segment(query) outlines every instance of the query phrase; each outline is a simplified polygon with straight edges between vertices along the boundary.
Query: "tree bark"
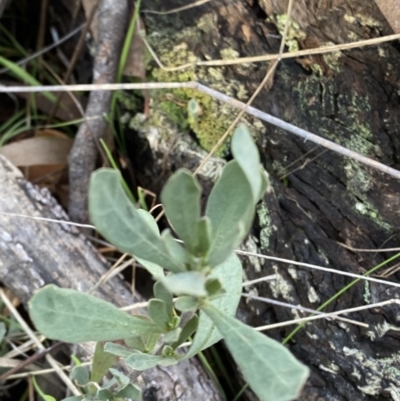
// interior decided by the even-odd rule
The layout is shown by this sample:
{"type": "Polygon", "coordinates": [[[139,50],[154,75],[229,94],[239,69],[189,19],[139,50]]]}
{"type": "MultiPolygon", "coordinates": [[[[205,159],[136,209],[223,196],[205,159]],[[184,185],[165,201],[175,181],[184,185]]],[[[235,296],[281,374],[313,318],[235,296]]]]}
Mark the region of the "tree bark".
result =
{"type": "MultiPolygon", "coordinates": [[[[89,291],[109,268],[108,264],[85,237],[73,226],[48,222],[3,214],[0,214],[0,281],[16,295],[26,305],[34,291],[46,284],[52,283],[64,288],[72,288],[82,291],[89,291]]],[[[198,361],[194,359],[166,368],[157,368],[144,372],[139,379],[139,385],[143,388],[143,401],[169,401],[202,399],[216,401],[221,399],[215,385],[206,375],[198,361]]],[[[68,220],[68,216],[47,190],[38,188],[25,180],[17,169],[0,154],[0,210],[4,212],[51,219],[68,220]]],[[[133,295],[128,287],[120,277],[115,277],[99,287],[95,295],[109,301],[119,307],[142,301],[142,297],[137,292],[133,295]]],[[[91,358],[92,347],[81,347],[80,352],[83,358],[91,358]]]]}
{"type": "MultiPolygon", "coordinates": [[[[247,118],[257,139],[264,166],[270,175],[271,189],[258,207],[257,220],[247,243],[261,253],[353,273],[361,274],[389,258],[393,253],[363,253],[346,249],[339,242],[355,248],[383,248],[399,246],[400,213],[398,203],[400,184],[396,179],[337,154],[300,139],[270,125],[263,126],[247,118]]],[[[272,88],[261,92],[253,104],[257,108],[399,170],[400,139],[399,133],[400,55],[397,41],[319,56],[283,60],[278,66],[272,88]]],[[[395,305],[352,314],[347,317],[369,324],[368,329],[332,320],[320,320],[310,323],[297,333],[289,344],[291,351],[311,368],[312,373],[299,400],[399,400],[400,369],[398,309],[395,305]]],[[[164,64],[170,67],[201,60],[274,54],[278,52],[287,1],[268,0],[236,1],[220,0],[166,15],[145,14],[147,39],[164,64]]],[[[230,123],[238,112],[191,92],[177,91],[152,92],[152,108],[149,119],[142,122],[138,115],[130,122],[146,143],[144,147],[137,146],[134,157],[143,182],[157,192],[170,171],[182,167],[193,168],[193,150],[198,148],[188,137],[190,132],[203,147],[214,141],[213,134],[230,123]],[[193,97],[204,111],[199,122],[183,126],[176,117],[185,115],[187,102],[193,97]],[[210,116],[208,138],[200,126],[210,116]],[[142,167],[143,155],[151,162],[142,167]]],[[[296,24],[290,30],[287,46],[304,49],[377,37],[393,33],[373,0],[332,1],[294,1],[292,17],[296,24]]],[[[250,279],[276,273],[278,279],[251,287],[251,293],[315,309],[352,281],[347,277],[296,266],[251,258],[244,259],[246,276],[250,279]]],[[[194,67],[177,71],[165,71],[152,61],[151,72],[153,80],[196,80],[245,101],[265,76],[266,65],[256,63],[233,66],[194,67]]],[[[396,288],[381,284],[360,282],[329,305],[327,311],[339,310],[398,297],[396,288]]],[[[300,317],[296,311],[249,300],[242,303],[239,316],[249,324],[257,326],[300,317]]],[[[151,10],[170,10],[186,5],[184,0],[148,0],[145,8],[151,10]]],[[[269,331],[268,335],[282,341],[293,327],[269,331]]],[[[389,279],[398,283],[400,277],[395,271],[389,279]]]]}

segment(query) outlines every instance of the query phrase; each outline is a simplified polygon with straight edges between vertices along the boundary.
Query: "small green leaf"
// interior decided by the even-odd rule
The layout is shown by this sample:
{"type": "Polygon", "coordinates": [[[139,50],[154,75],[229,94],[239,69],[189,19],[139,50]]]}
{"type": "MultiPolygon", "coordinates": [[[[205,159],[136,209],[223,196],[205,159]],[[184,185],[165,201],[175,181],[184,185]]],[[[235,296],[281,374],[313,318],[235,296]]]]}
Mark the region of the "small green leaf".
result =
{"type": "Polygon", "coordinates": [[[197,315],[194,315],[192,319],[190,319],[186,325],[185,325],[180,334],[179,338],[176,343],[171,344],[171,348],[176,349],[178,347],[188,339],[196,330],[198,326],[198,323],[199,319],[197,315]]]}
{"type": "Polygon", "coordinates": [[[171,233],[170,229],[165,229],[162,233],[161,237],[165,247],[173,259],[181,265],[185,267],[188,262],[188,254],[185,248],[179,243],[175,240],[171,233]]]}
{"type": "Polygon", "coordinates": [[[142,352],[146,352],[146,340],[144,337],[146,336],[143,336],[139,337],[135,337],[125,338],[124,341],[125,343],[130,349],[135,350],[142,352]]]}
{"type": "Polygon", "coordinates": [[[167,306],[165,302],[159,299],[151,299],[148,304],[148,313],[150,318],[157,324],[163,327],[168,327],[168,324],[170,320],[170,314],[168,313],[167,306]]]}
{"type": "Polygon", "coordinates": [[[145,336],[145,352],[150,353],[153,351],[160,337],[160,334],[151,334],[153,335],[149,335],[145,336]]]}
{"type": "Polygon", "coordinates": [[[218,310],[215,306],[208,304],[202,308],[212,320],[222,335],[228,348],[248,383],[261,401],[289,401],[297,398],[309,374],[309,369],[298,361],[283,345],[276,341],[218,310]]]}
{"type": "Polygon", "coordinates": [[[171,319],[173,315],[173,298],[172,293],[167,290],[163,284],[159,281],[158,281],[154,284],[153,289],[153,293],[155,298],[160,299],[166,303],[168,312],[171,319]]]}
{"type": "Polygon", "coordinates": [[[106,342],[104,346],[104,351],[115,356],[125,358],[129,357],[134,351],[133,349],[130,349],[120,344],[110,342],[106,342]]]}
{"type": "Polygon", "coordinates": [[[136,386],[132,384],[128,384],[125,388],[116,393],[115,396],[116,398],[127,399],[134,401],[141,401],[142,399],[142,393],[140,389],[136,386]]]}
{"type": "Polygon", "coordinates": [[[175,308],[181,312],[185,312],[194,310],[198,309],[199,305],[199,303],[197,299],[193,297],[184,295],[179,297],[175,300],[175,308]]]}
{"type": "Polygon", "coordinates": [[[104,351],[104,344],[100,342],[97,342],[95,349],[92,365],[92,368],[90,380],[91,382],[100,383],[110,367],[114,366],[117,362],[117,358],[113,355],[109,353],[104,351]]]}
{"type": "Polygon", "coordinates": [[[62,399],[61,401],[83,401],[83,396],[81,395],[79,396],[73,396],[62,399]]]}
{"type": "Polygon", "coordinates": [[[99,389],[98,388],[97,395],[97,399],[101,401],[108,401],[113,400],[113,395],[110,390],[103,388],[99,389]]]}
{"type": "Polygon", "coordinates": [[[233,136],[231,146],[233,156],[238,163],[250,183],[253,196],[254,205],[258,201],[262,186],[262,177],[260,173],[260,159],[258,150],[247,128],[244,124],[240,124],[235,130],[233,136]]]}
{"type": "Polygon", "coordinates": [[[126,195],[121,183],[121,175],[119,171],[103,168],[92,174],[89,187],[89,211],[91,219],[97,229],[106,239],[117,247],[122,251],[142,259],[147,260],[171,271],[176,272],[183,271],[184,267],[178,264],[170,255],[165,248],[165,246],[159,235],[154,231],[154,226],[149,224],[149,218],[144,218],[147,212],[143,211],[139,212],[126,195]]]}
{"type": "Polygon", "coordinates": [[[109,371],[118,382],[119,384],[119,390],[121,390],[127,386],[130,382],[130,378],[126,375],[120,371],[116,369],[112,368],[110,368],[109,371]]]}
{"type": "Polygon", "coordinates": [[[174,230],[184,242],[187,248],[191,253],[195,254],[198,246],[198,236],[195,228],[200,217],[200,206],[201,188],[197,180],[189,170],[181,169],[171,176],[165,185],[161,193],[161,198],[166,215],[174,230]]]}
{"type": "Polygon", "coordinates": [[[75,380],[76,381],[78,385],[83,386],[87,385],[89,383],[90,377],[88,368],[85,366],[76,366],[72,369],[71,374],[71,379],[75,380]]]}
{"type": "Polygon", "coordinates": [[[200,272],[196,271],[189,271],[191,272],[186,272],[174,274],[165,277],[162,282],[167,289],[172,293],[178,295],[191,295],[197,297],[203,297],[207,295],[205,288],[205,283],[206,279],[204,275],[200,272]]]}
{"type": "Polygon", "coordinates": [[[126,364],[133,369],[140,371],[144,371],[152,368],[156,366],[160,366],[165,367],[177,363],[177,359],[170,357],[165,357],[161,355],[155,355],[140,353],[134,353],[130,357],[126,359],[126,364]]]}
{"type": "Polygon", "coordinates": [[[157,264],[141,258],[137,256],[135,256],[135,258],[152,276],[157,280],[163,277],[164,276],[164,272],[163,268],[159,265],[157,264]]]}
{"type": "Polygon", "coordinates": [[[211,240],[212,236],[211,227],[211,222],[210,220],[206,215],[199,220],[197,224],[198,240],[198,255],[203,256],[207,255],[210,250],[211,246],[211,240]]]}
{"type": "Polygon", "coordinates": [[[223,291],[223,288],[219,279],[215,278],[211,278],[206,281],[206,285],[205,285],[207,292],[209,296],[214,296],[223,291]]]}
{"type": "MultiPolygon", "coordinates": [[[[230,316],[234,316],[236,312],[241,296],[242,288],[242,266],[240,261],[236,254],[232,254],[225,262],[214,268],[208,278],[216,278],[220,280],[226,293],[217,298],[213,299],[211,302],[214,306],[223,311],[230,316]]],[[[209,347],[219,341],[222,337],[214,324],[208,316],[202,311],[200,311],[200,316],[196,333],[191,346],[188,352],[184,357],[185,360],[195,355],[202,350],[209,347]]]]}
{"type": "Polygon", "coordinates": [[[211,266],[215,266],[223,262],[241,242],[247,234],[254,211],[254,205],[251,187],[246,176],[243,172],[237,161],[233,160],[225,166],[220,177],[212,190],[207,203],[206,214],[211,220],[212,242],[209,258],[211,266]]]}
{"type": "Polygon", "coordinates": [[[47,337],[61,341],[75,343],[89,341],[109,341],[152,333],[162,333],[163,329],[150,321],[129,315],[107,302],[88,294],[69,289],[62,289],[53,285],[49,285],[36,292],[29,302],[29,309],[31,318],[38,330],[47,337]]]}
{"type": "Polygon", "coordinates": [[[169,357],[173,357],[174,355],[174,349],[169,345],[165,345],[162,350],[162,356],[166,357],[165,358],[169,357]]]}
{"type": "Polygon", "coordinates": [[[175,343],[179,339],[182,329],[179,327],[178,327],[171,331],[170,331],[163,335],[163,342],[167,344],[175,343]]]}

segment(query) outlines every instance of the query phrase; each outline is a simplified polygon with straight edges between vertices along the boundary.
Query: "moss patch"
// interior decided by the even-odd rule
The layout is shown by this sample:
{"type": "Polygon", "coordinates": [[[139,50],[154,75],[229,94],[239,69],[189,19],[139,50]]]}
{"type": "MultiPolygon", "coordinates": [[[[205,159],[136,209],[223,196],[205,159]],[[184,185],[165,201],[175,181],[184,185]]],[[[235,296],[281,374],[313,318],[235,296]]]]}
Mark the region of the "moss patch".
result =
{"type": "MultiPolygon", "coordinates": [[[[181,131],[193,130],[201,146],[207,151],[211,150],[228,128],[237,114],[238,110],[216,100],[205,94],[193,89],[181,89],[152,91],[152,111],[157,110],[165,114],[171,122],[175,123],[181,131]],[[198,107],[198,114],[188,113],[188,102],[194,102],[198,107]]],[[[206,14],[198,21],[197,26],[185,28],[180,31],[166,32],[153,32],[149,35],[148,40],[163,64],[169,67],[196,62],[198,57],[190,49],[204,40],[203,36],[206,32],[208,36],[215,27],[211,15],[206,14]]],[[[197,81],[223,93],[243,101],[248,100],[248,94],[244,85],[236,79],[227,79],[227,67],[193,67],[173,71],[160,68],[154,65],[150,68],[151,80],[158,82],[178,82],[197,81]]],[[[260,124],[253,124],[253,118],[246,116],[242,120],[249,128],[254,136],[266,129],[260,124]]],[[[228,46],[219,50],[218,58],[234,58],[240,56],[236,50],[228,46]]],[[[215,155],[223,155],[227,149],[227,143],[221,147],[215,155]]],[[[240,66],[241,69],[251,69],[253,66],[240,66]]],[[[205,57],[211,59],[211,55],[205,57]]]]}

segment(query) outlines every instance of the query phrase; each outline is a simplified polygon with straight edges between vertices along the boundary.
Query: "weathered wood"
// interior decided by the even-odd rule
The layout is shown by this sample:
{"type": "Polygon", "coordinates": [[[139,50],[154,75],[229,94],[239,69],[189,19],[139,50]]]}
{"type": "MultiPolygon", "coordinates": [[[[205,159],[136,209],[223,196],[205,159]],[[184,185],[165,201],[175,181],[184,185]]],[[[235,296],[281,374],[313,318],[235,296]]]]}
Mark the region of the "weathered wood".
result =
{"type": "MultiPolygon", "coordinates": [[[[267,254],[361,274],[394,254],[352,252],[340,246],[338,241],[357,248],[399,247],[400,210],[399,205],[400,182],[330,151],[326,151],[267,124],[264,134],[258,125],[255,129],[264,165],[271,176],[271,190],[259,206],[256,223],[253,230],[258,250],[267,254]]],[[[385,44],[332,54],[280,62],[271,91],[262,91],[253,104],[260,109],[395,168],[399,168],[400,57],[398,43],[385,44]]],[[[371,324],[368,330],[340,322],[322,320],[308,324],[289,344],[291,350],[313,370],[300,400],[348,400],[397,399],[400,386],[400,344],[397,306],[350,315],[351,318],[371,324]]],[[[215,1],[191,9],[168,15],[145,14],[148,40],[165,65],[172,66],[203,60],[277,53],[287,1],[215,1]]],[[[293,18],[297,25],[292,27],[289,46],[307,48],[371,38],[391,33],[390,28],[373,0],[333,1],[294,1],[293,18]]],[[[136,167],[149,187],[158,190],[160,184],[155,182],[162,172],[184,167],[192,168],[192,150],[190,146],[183,157],[173,150],[175,141],[183,146],[181,135],[188,135],[188,127],[176,126],[176,116],[184,117],[187,100],[194,97],[204,111],[199,120],[208,118],[209,100],[184,91],[154,92],[150,118],[144,125],[136,118],[131,124],[147,138],[147,145],[135,148],[136,167]],[[143,167],[143,155],[152,162],[143,167]]],[[[246,264],[246,276],[253,278],[276,273],[277,280],[253,287],[254,293],[315,309],[351,281],[343,276],[254,259],[246,264]]],[[[151,74],[155,80],[197,80],[246,101],[264,77],[266,67],[261,64],[248,64],[236,67],[200,67],[177,71],[163,71],[153,61],[151,74]]],[[[398,297],[398,291],[384,285],[359,283],[327,308],[332,311],[398,297]]],[[[294,319],[299,313],[249,300],[240,308],[240,317],[254,326],[294,319]]],[[[236,113],[217,104],[209,124],[210,137],[225,123],[220,120],[226,117],[230,123],[236,113]]],[[[146,9],[169,10],[188,4],[182,0],[147,0],[146,9]]],[[[290,334],[291,328],[267,332],[278,340],[290,334]]],[[[195,124],[191,127],[201,144],[208,144],[203,132],[195,124]]],[[[398,274],[393,274],[389,280],[398,281],[398,274]]]]}
{"type": "MultiPolygon", "coordinates": [[[[109,267],[106,261],[101,257],[90,243],[75,227],[63,224],[52,223],[31,219],[0,214],[0,281],[25,303],[30,299],[34,291],[46,284],[53,283],[65,288],[73,288],[83,291],[89,291],[109,267]]],[[[168,368],[157,368],[146,372],[139,378],[139,383],[144,391],[144,401],[162,400],[166,401],[203,399],[213,401],[219,401],[220,397],[213,383],[206,375],[197,360],[190,360],[168,368]]],[[[2,156],[0,156],[0,211],[38,217],[65,220],[69,218],[45,188],[41,190],[26,181],[18,170],[2,156]]],[[[139,294],[132,295],[128,287],[121,278],[115,277],[99,287],[96,294],[119,307],[143,300],[139,294]]],[[[82,349],[83,356],[88,357],[92,347],[86,347],[82,349]]]]}

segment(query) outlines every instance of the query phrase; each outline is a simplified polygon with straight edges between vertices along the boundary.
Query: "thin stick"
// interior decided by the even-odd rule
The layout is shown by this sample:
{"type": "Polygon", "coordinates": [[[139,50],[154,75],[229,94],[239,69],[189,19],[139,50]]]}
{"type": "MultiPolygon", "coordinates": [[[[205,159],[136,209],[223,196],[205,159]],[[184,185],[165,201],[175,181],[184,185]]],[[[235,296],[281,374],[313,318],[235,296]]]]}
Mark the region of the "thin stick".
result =
{"type": "MultiPolygon", "coordinates": [[[[15,64],[19,65],[23,65],[32,60],[42,55],[56,47],[60,45],[74,36],[80,31],[82,30],[85,25],[86,24],[81,25],[58,40],[50,45],[20,60],[15,62],[15,64]]],[[[1,69],[0,70],[0,75],[6,72],[10,69],[6,67],[1,69]]]]}
{"type": "MultiPolygon", "coordinates": [[[[250,294],[242,293],[242,297],[243,297],[263,302],[283,307],[302,311],[319,315],[326,315],[326,312],[319,311],[309,308],[304,307],[300,305],[296,305],[287,303],[273,299],[264,297],[255,296],[250,294]]],[[[366,328],[370,327],[368,324],[350,319],[335,316],[333,319],[344,321],[344,322],[360,326],[366,328]]],[[[327,317],[328,320],[332,319],[332,317],[327,317]]]]}
{"type": "Polygon", "coordinates": [[[0,86],[0,93],[36,92],[77,91],[125,90],[134,89],[161,89],[165,88],[170,89],[185,88],[196,89],[241,110],[246,109],[246,113],[294,134],[302,138],[306,141],[311,141],[345,156],[355,160],[394,177],[400,180],[400,171],[385,165],[370,158],[348,149],[331,141],[325,139],[314,134],[257,109],[222,93],[196,82],[187,82],[183,83],[176,82],[172,83],[140,83],[118,84],[92,84],[70,85],[63,86],[59,85],[51,86],[0,86]]]}
{"type": "Polygon", "coordinates": [[[189,9],[202,5],[212,0],[200,0],[191,4],[166,11],[145,10],[142,10],[143,13],[151,14],[164,15],[175,13],[189,9]]]}
{"type": "Polygon", "coordinates": [[[58,342],[56,342],[49,347],[43,350],[40,350],[36,352],[32,355],[19,363],[11,369],[5,372],[4,374],[0,375],[0,382],[5,380],[10,376],[18,372],[27,366],[35,362],[40,359],[47,354],[62,345],[64,343],[58,342]]]}
{"type": "Polygon", "coordinates": [[[346,272],[335,269],[319,266],[302,262],[293,261],[289,259],[285,259],[251,252],[236,250],[235,252],[240,255],[251,256],[255,256],[262,259],[271,260],[284,263],[289,264],[305,267],[313,269],[341,275],[359,279],[378,283],[400,288],[400,283],[396,283],[378,279],[367,276],[346,272]]]}
{"type": "MultiPolygon", "coordinates": [[[[309,49],[293,52],[286,52],[282,54],[282,59],[298,58],[298,57],[323,54],[367,46],[371,46],[400,39],[400,34],[394,34],[381,37],[335,45],[309,49]]],[[[254,56],[231,59],[226,59],[203,61],[199,61],[192,63],[187,63],[179,66],[169,67],[164,66],[160,61],[158,57],[155,57],[156,62],[160,68],[166,71],[172,72],[200,66],[221,66],[234,65],[246,63],[255,63],[269,61],[276,59],[279,54],[265,54],[267,55],[254,56]]],[[[143,40],[152,55],[155,54],[146,40],[143,40]]]]}
{"type": "Polygon", "coordinates": [[[332,316],[337,316],[341,314],[345,314],[380,307],[391,304],[400,304],[400,300],[394,299],[389,300],[385,301],[368,305],[346,309],[338,311],[326,313],[323,315],[316,315],[284,322],[263,326],[256,327],[255,330],[259,331],[263,331],[268,330],[279,327],[283,327],[289,325],[325,318],[332,316]]]}
{"type": "MultiPolygon", "coordinates": [[[[382,280],[366,276],[342,271],[335,269],[297,261],[293,260],[287,259],[251,252],[239,250],[235,250],[235,253],[246,256],[252,256],[257,257],[262,259],[271,260],[283,263],[295,265],[323,271],[359,279],[378,283],[395,287],[400,287],[400,284],[384,280],[382,280]]],[[[0,211],[0,214],[19,217],[28,218],[54,223],[64,224],[81,227],[81,226],[89,228],[96,229],[94,226],[89,225],[85,225],[69,221],[52,219],[30,216],[12,213],[4,212],[0,211]]],[[[183,241],[177,240],[178,243],[183,241]]]]}

